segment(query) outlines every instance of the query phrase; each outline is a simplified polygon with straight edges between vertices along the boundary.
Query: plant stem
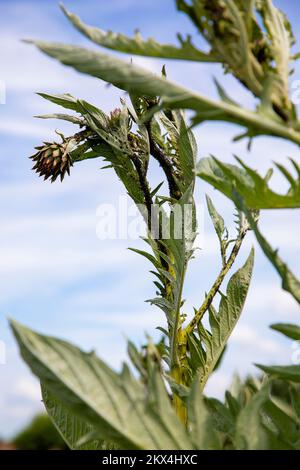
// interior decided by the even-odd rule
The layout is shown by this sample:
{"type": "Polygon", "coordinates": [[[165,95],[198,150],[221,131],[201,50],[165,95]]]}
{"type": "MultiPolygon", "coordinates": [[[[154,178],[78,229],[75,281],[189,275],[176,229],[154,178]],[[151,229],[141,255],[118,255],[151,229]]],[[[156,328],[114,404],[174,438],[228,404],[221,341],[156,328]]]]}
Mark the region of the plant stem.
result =
{"type": "Polygon", "coordinates": [[[170,353],[171,359],[171,369],[175,368],[180,364],[180,360],[177,346],[179,342],[178,339],[179,328],[180,322],[180,311],[182,295],[184,281],[184,277],[185,273],[184,273],[181,280],[180,281],[180,289],[179,294],[177,299],[175,315],[170,347],[171,347],[170,353]]]}
{"type": "Polygon", "coordinates": [[[172,161],[168,157],[162,150],[158,145],[153,138],[151,128],[151,119],[146,125],[149,137],[150,151],[151,155],[156,159],[162,168],[166,176],[168,182],[170,195],[173,198],[178,200],[182,196],[181,192],[178,187],[174,174],[172,161]]]}
{"type": "Polygon", "coordinates": [[[204,315],[211,305],[214,298],[218,292],[223,281],[225,277],[231,268],[240,250],[243,241],[248,230],[244,230],[239,236],[236,241],[233,247],[230,255],[228,259],[221,270],[216,280],[207,295],[203,303],[196,313],[192,320],[187,326],[185,330],[187,334],[191,334],[195,328],[200,322],[204,315]]]}
{"type": "Polygon", "coordinates": [[[135,167],[136,171],[138,175],[140,186],[144,195],[144,201],[146,206],[148,218],[147,216],[147,222],[148,228],[151,234],[152,226],[152,218],[151,216],[153,203],[149,186],[149,184],[144,171],[143,170],[142,162],[140,160],[138,154],[132,154],[131,159],[135,167]]]}
{"type": "MultiPolygon", "coordinates": [[[[173,397],[173,404],[175,412],[179,419],[185,427],[187,424],[187,411],[186,406],[182,399],[177,395],[174,392],[173,397]]],[[[175,382],[179,384],[183,384],[184,382],[183,381],[182,368],[179,364],[173,370],[171,375],[175,382]]]]}

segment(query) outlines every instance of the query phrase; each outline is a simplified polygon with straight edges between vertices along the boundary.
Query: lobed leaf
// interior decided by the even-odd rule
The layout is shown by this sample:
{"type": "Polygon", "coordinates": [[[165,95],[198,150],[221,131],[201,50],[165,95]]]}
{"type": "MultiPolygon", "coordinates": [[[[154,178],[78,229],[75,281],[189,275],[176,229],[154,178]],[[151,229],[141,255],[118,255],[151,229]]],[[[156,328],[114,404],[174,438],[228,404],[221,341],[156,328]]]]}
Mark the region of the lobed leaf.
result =
{"type": "Polygon", "coordinates": [[[168,44],[159,44],[156,40],[152,38],[144,40],[139,32],[135,33],[134,37],[130,38],[122,34],[115,33],[111,31],[104,31],[98,28],[92,27],[82,22],[78,16],[66,10],[65,6],[61,6],[64,13],[74,26],[77,29],[88,38],[95,43],[106,48],[117,51],[130,54],[143,56],[181,60],[189,61],[212,62],[216,61],[212,54],[207,54],[199,50],[193,45],[189,36],[184,40],[179,34],[180,47],[168,44]]]}
{"type": "Polygon", "coordinates": [[[270,400],[270,384],[266,384],[263,388],[255,394],[241,411],[238,416],[236,424],[235,445],[238,450],[276,450],[291,449],[291,446],[287,445],[284,441],[278,439],[278,433],[276,427],[271,426],[269,422],[265,422],[263,412],[266,413],[266,407],[271,405],[273,409],[268,411],[268,420],[272,419],[275,405],[270,400]]]}
{"type": "MultiPolygon", "coordinates": [[[[232,122],[247,127],[252,136],[261,134],[274,135],[286,138],[298,144],[300,143],[300,135],[298,131],[285,123],[277,115],[271,116],[247,110],[233,104],[223,101],[215,101],[196,93],[168,80],[164,77],[160,77],[134,64],[125,62],[117,58],[77,46],[39,41],[28,41],[33,43],[42,51],[66,65],[72,66],[78,71],[101,79],[131,93],[136,96],[161,97],[160,108],[189,109],[196,111],[194,124],[209,120],[220,120],[232,122]]],[[[152,112],[156,111],[155,107],[152,112]]]]}
{"type": "Polygon", "coordinates": [[[150,388],[147,396],[142,385],[133,378],[126,367],[121,374],[117,374],[100,360],[94,353],[85,353],[76,347],[64,341],[50,337],[40,335],[12,320],[11,326],[20,348],[21,354],[33,372],[41,381],[46,388],[73,414],[79,419],[89,423],[95,430],[92,435],[92,439],[109,441],[125,449],[192,449],[193,445],[172,409],[166,390],[158,373],[153,371],[150,388]]]}
{"type": "Polygon", "coordinates": [[[229,280],[227,287],[226,295],[222,295],[218,313],[211,307],[209,313],[210,331],[206,330],[202,324],[200,324],[198,337],[194,336],[196,342],[195,347],[198,351],[198,362],[197,367],[200,379],[200,388],[203,389],[210,375],[215,368],[221,356],[229,338],[241,315],[246,299],[250,283],[253,268],[254,258],[254,251],[253,248],[244,266],[237,271],[229,280]]]}
{"type": "Polygon", "coordinates": [[[212,157],[201,160],[198,167],[198,175],[217,189],[229,198],[234,200],[234,192],[237,192],[243,199],[248,208],[255,210],[265,209],[300,208],[300,168],[296,162],[292,161],[293,165],[297,172],[297,178],[293,177],[288,170],[281,165],[277,165],[277,167],[289,182],[290,187],[286,194],[283,195],[275,193],[268,185],[271,174],[269,173],[263,178],[255,171],[246,165],[239,159],[237,159],[242,168],[234,165],[224,163],[212,157]]]}
{"type": "Polygon", "coordinates": [[[42,384],[41,385],[43,402],[48,414],[56,428],[59,432],[71,450],[96,450],[103,449],[104,441],[94,440],[85,444],[79,445],[80,441],[88,435],[95,433],[95,428],[85,421],[79,418],[71,412],[64,406],[60,400],[55,397],[56,396],[42,384]]]}
{"type": "Polygon", "coordinates": [[[300,303],[300,282],[288,267],[286,263],[281,259],[278,253],[278,250],[273,249],[269,242],[266,239],[259,230],[257,222],[255,221],[251,212],[247,208],[241,198],[236,194],[235,197],[235,202],[244,212],[260,246],[264,253],[273,265],[280,277],[282,281],[282,288],[291,294],[298,303],[300,303]]]}

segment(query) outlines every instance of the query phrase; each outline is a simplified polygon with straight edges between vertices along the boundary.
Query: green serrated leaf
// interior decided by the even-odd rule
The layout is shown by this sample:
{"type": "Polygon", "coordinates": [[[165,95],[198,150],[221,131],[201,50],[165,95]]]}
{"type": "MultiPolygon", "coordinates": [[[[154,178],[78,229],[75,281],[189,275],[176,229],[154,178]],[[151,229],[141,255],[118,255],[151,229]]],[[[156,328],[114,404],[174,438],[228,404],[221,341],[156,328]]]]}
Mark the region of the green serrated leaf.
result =
{"type": "Polygon", "coordinates": [[[207,194],[206,198],[208,210],[215,229],[217,235],[222,249],[223,244],[222,244],[225,232],[225,223],[223,218],[217,211],[211,199],[207,194]]]}
{"type": "Polygon", "coordinates": [[[84,124],[84,120],[82,118],[75,116],[66,114],[56,113],[54,114],[38,115],[34,117],[41,119],[55,119],[64,120],[81,126],[84,124]]]}
{"type": "MultiPolygon", "coordinates": [[[[33,43],[42,51],[66,65],[71,66],[80,72],[99,78],[120,88],[127,91],[131,94],[152,97],[161,96],[159,108],[188,109],[196,111],[194,123],[198,123],[207,120],[222,120],[232,122],[249,128],[253,136],[261,134],[275,135],[286,138],[298,144],[300,143],[300,134],[297,130],[283,122],[279,118],[273,119],[255,112],[243,109],[223,101],[214,101],[181,86],[131,63],[127,63],[117,58],[77,46],[39,41],[28,41],[33,43]]],[[[159,109],[153,108],[152,114],[159,109]]]]}
{"type": "Polygon", "coordinates": [[[52,102],[53,103],[63,107],[67,109],[70,109],[78,112],[78,104],[77,99],[72,96],[72,95],[67,93],[65,94],[57,95],[42,93],[36,93],[40,96],[47,100],[52,102]]]}
{"type": "Polygon", "coordinates": [[[227,407],[220,401],[214,398],[206,398],[205,401],[210,412],[214,426],[219,431],[228,435],[232,438],[234,434],[235,425],[235,421],[227,407]]]}
{"type": "MultiPolygon", "coordinates": [[[[269,177],[262,178],[258,173],[246,165],[239,159],[237,159],[242,168],[234,165],[224,163],[214,158],[205,158],[200,161],[198,168],[198,175],[229,198],[234,200],[234,192],[237,192],[244,200],[248,208],[254,210],[267,209],[300,208],[300,171],[297,175],[297,178],[292,177],[283,166],[277,165],[281,172],[288,180],[290,187],[286,194],[276,194],[269,186],[269,177]]],[[[298,167],[297,162],[292,161],[293,165],[298,167]]]]}
{"type": "Polygon", "coordinates": [[[203,389],[209,377],[219,360],[230,336],[240,317],[246,300],[252,274],[254,259],[254,251],[253,248],[244,266],[237,271],[230,279],[227,286],[226,296],[222,296],[217,316],[212,316],[212,311],[210,311],[210,315],[211,335],[205,334],[204,327],[200,328],[199,335],[204,342],[205,340],[206,354],[205,362],[201,364],[200,385],[201,389],[203,389]]]}
{"type": "Polygon", "coordinates": [[[78,442],[85,436],[93,432],[94,428],[88,423],[70,412],[69,409],[64,406],[60,400],[55,397],[53,393],[42,384],[41,383],[42,396],[43,402],[49,416],[57,429],[71,450],[99,450],[105,447],[104,441],[94,440],[93,441],[83,445],[78,445],[78,442]]]}
{"type": "Polygon", "coordinates": [[[192,385],[189,398],[188,399],[188,415],[191,435],[198,449],[213,450],[217,450],[222,448],[220,436],[214,426],[212,418],[205,404],[203,397],[199,391],[199,378],[197,375],[192,385]]]}
{"type": "Polygon", "coordinates": [[[21,354],[33,372],[42,382],[44,387],[52,393],[69,411],[80,419],[90,424],[95,429],[98,439],[111,442],[124,449],[192,449],[193,445],[177,418],[172,408],[161,378],[154,369],[150,383],[152,384],[146,394],[142,384],[135,380],[126,368],[120,375],[116,373],[106,365],[93,353],[85,353],[76,347],[64,341],[50,337],[40,335],[12,320],[11,327],[20,347],[21,354]]]}
{"type": "Polygon", "coordinates": [[[237,419],[236,426],[236,432],[235,441],[237,449],[242,450],[265,450],[269,448],[269,440],[267,432],[262,423],[261,413],[263,405],[269,400],[269,384],[268,384],[260,390],[241,411],[237,419]]]}
{"type": "Polygon", "coordinates": [[[207,54],[197,49],[192,43],[189,37],[185,40],[180,37],[181,43],[179,47],[167,44],[159,44],[156,40],[152,38],[144,40],[139,32],[135,33],[134,37],[130,38],[122,34],[118,34],[111,31],[104,31],[98,28],[92,27],[85,24],[81,21],[79,17],[69,12],[62,6],[63,11],[71,22],[78,30],[95,43],[106,48],[130,54],[152,57],[191,61],[208,62],[215,62],[214,58],[211,54],[207,54]]]}
{"type": "Polygon", "coordinates": [[[290,270],[287,265],[280,257],[277,250],[273,249],[272,247],[260,231],[257,223],[254,219],[252,214],[245,205],[242,199],[235,193],[235,203],[243,210],[260,246],[267,257],[276,269],[282,280],[282,288],[291,294],[298,303],[300,303],[300,281],[296,277],[290,270]]]}
{"type": "Polygon", "coordinates": [[[268,416],[271,420],[273,425],[277,428],[277,436],[279,440],[289,448],[294,450],[299,449],[300,442],[299,437],[299,423],[285,412],[283,409],[276,405],[275,401],[271,399],[264,404],[263,409],[268,416]]]}

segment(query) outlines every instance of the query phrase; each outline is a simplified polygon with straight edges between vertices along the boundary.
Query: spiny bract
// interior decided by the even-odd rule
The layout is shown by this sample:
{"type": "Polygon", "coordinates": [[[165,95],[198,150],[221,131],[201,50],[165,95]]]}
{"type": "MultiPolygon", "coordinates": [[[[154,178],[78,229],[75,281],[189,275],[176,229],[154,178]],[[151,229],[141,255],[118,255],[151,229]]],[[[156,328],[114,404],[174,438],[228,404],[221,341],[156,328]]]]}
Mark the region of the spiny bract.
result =
{"type": "Polygon", "coordinates": [[[43,176],[45,180],[50,179],[53,183],[59,176],[62,182],[66,173],[70,174],[70,168],[73,164],[72,159],[69,152],[70,150],[69,141],[65,141],[61,143],[52,142],[54,143],[45,142],[42,146],[34,147],[38,151],[30,157],[35,163],[32,169],[36,171],[40,175],[38,176],[43,176]]]}

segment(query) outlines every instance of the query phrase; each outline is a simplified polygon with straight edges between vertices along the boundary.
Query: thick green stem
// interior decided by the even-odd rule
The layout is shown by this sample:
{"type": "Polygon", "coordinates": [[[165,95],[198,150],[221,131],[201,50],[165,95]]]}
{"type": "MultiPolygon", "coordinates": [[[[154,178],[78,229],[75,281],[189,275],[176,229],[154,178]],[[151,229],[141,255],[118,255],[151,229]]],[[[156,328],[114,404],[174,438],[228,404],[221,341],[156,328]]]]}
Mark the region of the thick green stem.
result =
{"type": "MultiPolygon", "coordinates": [[[[185,427],[187,424],[187,411],[186,406],[182,399],[178,396],[175,394],[173,394],[173,405],[176,413],[179,419],[185,427]]],[[[184,380],[183,374],[183,370],[180,364],[174,368],[171,374],[172,378],[174,379],[176,383],[185,385],[184,380]]]]}
{"type": "Polygon", "coordinates": [[[177,301],[176,309],[175,313],[174,324],[172,328],[171,345],[171,350],[170,354],[171,358],[171,370],[176,367],[180,364],[180,360],[178,352],[178,337],[180,322],[180,310],[182,298],[182,293],[184,281],[184,276],[183,274],[180,284],[180,290],[177,301]]]}

